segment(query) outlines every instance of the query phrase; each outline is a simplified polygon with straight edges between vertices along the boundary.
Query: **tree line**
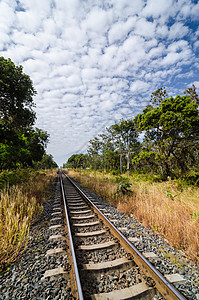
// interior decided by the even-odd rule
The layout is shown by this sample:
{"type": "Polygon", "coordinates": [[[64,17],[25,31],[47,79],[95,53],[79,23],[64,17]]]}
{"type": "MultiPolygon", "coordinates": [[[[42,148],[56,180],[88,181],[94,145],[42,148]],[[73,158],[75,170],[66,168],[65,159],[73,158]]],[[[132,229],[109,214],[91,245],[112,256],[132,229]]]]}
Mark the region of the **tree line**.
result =
{"type": "Polygon", "coordinates": [[[49,136],[47,132],[33,126],[36,120],[36,114],[33,109],[35,106],[33,98],[37,93],[29,76],[24,73],[22,66],[17,66],[9,59],[5,59],[4,57],[0,57],[0,170],[11,169],[15,169],[19,167],[23,167],[47,168],[56,167],[57,165],[54,161],[52,155],[47,154],[45,149],[49,140],[49,136]]]}
{"type": "Polygon", "coordinates": [[[105,133],[101,134],[90,140],[86,154],[75,154],[70,157],[63,167],[82,168],[89,168],[110,171],[121,174],[125,172],[135,171],[158,175],[161,179],[185,177],[191,177],[198,178],[199,170],[199,99],[196,92],[196,88],[193,84],[192,87],[184,91],[184,95],[180,95],[169,97],[164,87],[160,88],[151,95],[151,98],[144,110],[133,119],[122,120],[118,123],[116,123],[107,128],[105,133]],[[141,141],[140,134],[145,135],[141,141]]]}

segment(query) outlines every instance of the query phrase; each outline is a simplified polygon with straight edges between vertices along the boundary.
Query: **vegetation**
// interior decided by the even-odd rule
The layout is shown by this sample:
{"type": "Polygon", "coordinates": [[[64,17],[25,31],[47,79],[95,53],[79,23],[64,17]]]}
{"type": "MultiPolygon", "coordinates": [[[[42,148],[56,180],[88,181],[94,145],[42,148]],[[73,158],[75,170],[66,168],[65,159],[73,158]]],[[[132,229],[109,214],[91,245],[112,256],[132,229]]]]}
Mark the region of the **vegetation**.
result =
{"type": "Polygon", "coordinates": [[[29,76],[23,73],[23,69],[22,66],[15,66],[11,60],[0,57],[0,170],[11,169],[15,169],[19,167],[34,167],[36,163],[42,160],[45,154],[45,149],[49,139],[47,132],[37,128],[33,128],[37,116],[33,110],[34,106],[33,97],[36,93],[31,80],[29,76]]]}
{"type": "Polygon", "coordinates": [[[105,134],[100,134],[89,142],[87,154],[74,154],[63,167],[72,168],[67,171],[84,185],[97,193],[114,205],[121,211],[131,216],[136,216],[145,226],[162,235],[175,247],[182,250],[190,257],[198,262],[199,258],[198,248],[199,240],[198,232],[199,218],[198,204],[199,192],[199,104],[199,99],[194,85],[190,88],[186,89],[183,96],[168,97],[165,87],[160,88],[152,94],[149,102],[145,109],[132,120],[122,120],[106,129],[105,134]],[[140,134],[145,137],[140,139],[140,134]]]}
{"type": "Polygon", "coordinates": [[[190,96],[177,96],[168,98],[161,101],[159,105],[154,107],[150,104],[145,110],[144,108],[143,113],[136,116],[135,121],[140,132],[145,131],[145,137],[143,143],[142,151],[134,158],[133,162],[139,164],[142,168],[147,165],[152,166],[157,173],[159,167],[163,179],[169,176],[175,178],[185,175],[189,170],[197,171],[196,166],[198,169],[198,161],[199,123],[198,101],[196,102],[192,100],[190,96]]]}
{"type": "Polygon", "coordinates": [[[190,258],[199,264],[199,237],[198,233],[199,219],[198,203],[199,195],[199,188],[195,186],[191,186],[182,180],[170,180],[162,182],[154,182],[153,176],[149,175],[134,174],[128,177],[115,175],[88,170],[80,171],[68,169],[68,174],[79,181],[85,186],[94,191],[116,207],[120,211],[132,217],[136,217],[142,224],[151,230],[161,235],[165,238],[177,249],[181,250],[190,258]]]}
{"type": "Polygon", "coordinates": [[[183,178],[194,184],[199,182],[199,99],[194,85],[186,90],[184,96],[168,97],[166,90],[163,87],[152,93],[150,102],[145,109],[132,120],[122,120],[106,129],[105,133],[101,134],[89,141],[87,154],[73,154],[68,160],[64,167],[79,168],[89,168],[99,170],[109,171],[115,174],[122,174],[126,172],[129,177],[130,172],[148,173],[153,174],[160,180],[183,178]],[[143,140],[138,139],[140,133],[144,134],[143,140]]]}
{"type": "Polygon", "coordinates": [[[21,173],[21,180],[25,178],[22,184],[13,185],[12,187],[4,187],[0,193],[0,237],[0,272],[6,270],[9,264],[14,261],[17,257],[26,247],[29,237],[29,229],[31,224],[38,219],[43,209],[42,204],[48,195],[51,182],[56,177],[56,171],[40,172],[32,170],[21,173]]]}
{"type": "Polygon", "coordinates": [[[15,66],[11,60],[0,57],[0,272],[6,270],[8,264],[16,259],[19,253],[23,251],[28,241],[28,235],[30,226],[39,216],[42,211],[42,205],[46,193],[49,188],[49,184],[55,175],[48,173],[37,171],[39,169],[54,168],[58,166],[53,160],[52,155],[46,154],[45,150],[49,139],[47,132],[33,127],[36,119],[36,115],[33,109],[34,107],[33,97],[36,93],[31,80],[29,76],[23,73],[23,66],[15,66]]]}

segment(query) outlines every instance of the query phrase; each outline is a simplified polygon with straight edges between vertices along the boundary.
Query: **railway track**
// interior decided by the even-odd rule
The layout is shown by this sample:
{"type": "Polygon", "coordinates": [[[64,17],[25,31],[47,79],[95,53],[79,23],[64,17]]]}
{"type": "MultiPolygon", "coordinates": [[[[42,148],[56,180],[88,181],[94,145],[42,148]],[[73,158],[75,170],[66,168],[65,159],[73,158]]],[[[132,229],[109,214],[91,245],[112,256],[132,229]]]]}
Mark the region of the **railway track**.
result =
{"type": "Polygon", "coordinates": [[[65,174],[60,172],[59,176],[60,180],[62,198],[63,198],[66,221],[67,238],[69,241],[69,251],[70,273],[72,293],[76,299],[151,299],[156,295],[161,299],[185,299],[175,287],[169,282],[179,280],[178,274],[173,274],[172,277],[163,277],[159,271],[147,260],[146,255],[140,253],[134,246],[132,241],[130,242],[113,224],[114,222],[108,214],[103,213],[103,209],[100,209],[100,204],[85,195],[72,179],[65,174]],[[108,285],[108,291],[104,292],[103,286],[108,285]]]}

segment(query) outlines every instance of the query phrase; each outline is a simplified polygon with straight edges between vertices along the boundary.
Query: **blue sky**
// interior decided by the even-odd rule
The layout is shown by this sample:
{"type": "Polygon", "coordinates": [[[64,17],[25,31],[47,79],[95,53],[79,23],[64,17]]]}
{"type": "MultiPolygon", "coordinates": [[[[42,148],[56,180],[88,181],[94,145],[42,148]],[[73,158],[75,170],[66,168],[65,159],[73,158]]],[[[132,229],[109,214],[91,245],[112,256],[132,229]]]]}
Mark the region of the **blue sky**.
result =
{"type": "Polygon", "coordinates": [[[199,85],[199,1],[183,0],[100,0],[24,0],[20,1],[8,0],[0,0],[0,55],[10,59],[17,65],[21,64],[24,68],[24,72],[30,76],[38,93],[35,98],[37,118],[36,126],[50,133],[50,141],[47,151],[52,154],[59,165],[66,161],[69,156],[80,151],[85,151],[87,142],[113,123],[118,122],[123,118],[133,117],[143,109],[150,98],[150,94],[163,85],[167,88],[169,95],[183,94],[183,91],[194,83],[198,89],[199,85]]]}

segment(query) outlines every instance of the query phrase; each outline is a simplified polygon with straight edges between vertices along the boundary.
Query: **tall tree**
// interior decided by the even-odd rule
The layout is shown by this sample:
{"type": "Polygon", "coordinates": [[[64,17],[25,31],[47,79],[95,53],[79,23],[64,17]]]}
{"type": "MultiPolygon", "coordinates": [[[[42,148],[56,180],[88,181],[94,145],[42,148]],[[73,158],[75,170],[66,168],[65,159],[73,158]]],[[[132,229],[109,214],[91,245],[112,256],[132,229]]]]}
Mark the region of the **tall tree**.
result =
{"type": "Polygon", "coordinates": [[[184,91],[184,94],[189,95],[193,103],[194,102],[199,104],[199,98],[196,91],[196,87],[193,83],[192,87],[189,88],[184,91]]]}
{"type": "Polygon", "coordinates": [[[50,154],[44,154],[41,160],[36,163],[36,168],[43,169],[49,169],[56,168],[58,167],[57,163],[53,160],[53,156],[50,154]]]}
{"type": "Polygon", "coordinates": [[[110,134],[106,133],[107,134],[102,133],[104,134],[99,134],[98,136],[101,142],[101,146],[100,149],[102,157],[102,167],[105,169],[109,170],[110,167],[114,165],[114,154],[113,156],[114,149],[114,145],[112,140],[110,134]]]}
{"type": "MultiPolygon", "coordinates": [[[[177,97],[172,97],[162,100],[158,107],[147,107],[141,114],[137,115],[135,119],[138,126],[139,130],[145,132],[145,141],[148,145],[148,149],[146,148],[145,154],[149,156],[153,155],[155,162],[158,163],[162,171],[163,178],[174,175],[176,173],[175,166],[178,165],[183,176],[188,168],[187,160],[191,158],[193,152],[197,151],[199,139],[199,117],[198,104],[192,101],[191,96],[175,96],[177,97]]],[[[138,156],[143,158],[143,152],[138,156]]]]}
{"type": "Polygon", "coordinates": [[[121,120],[119,124],[115,124],[111,126],[111,129],[116,138],[119,145],[120,157],[120,171],[122,174],[122,157],[123,151],[126,155],[127,163],[127,174],[129,175],[130,164],[130,160],[131,146],[132,148],[136,142],[137,144],[137,139],[138,135],[137,131],[134,125],[134,121],[132,120],[121,120]]]}
{"type": "Polygon", "coordinates": [[[16,66],[11,60],[0,57],[0,121],[2,126],[7,127],[24,127],[33,125],[35,121],[36,117],[35,113],[32,109],[34,106],[33,97],[36,93],[31,80],[29,76],[23,73],[23,66],[16,66]]]}
{"type": "Polygon", "coordinates": [[[34,106],[33,97],[36,93],[31,80],[29,76],[24,73],[22,66],[16,66],[11,60],[0,57],[0,169],[7,168],[15,168],[18,166],[33,166],[35,162],[41,160],[45,153],[45,149],[49,138],[48,134],[40,129],[32,127],[36,119],[36,115],[33,109],[34,106]]]}
{"type": "Polygon", "coordinates": [[[159,106],[164,99],[168,97],[168,95],[165,87],[161,87],[154,92],[152,92],[150,102],[152,105],[159,106]]]}
{"type": "Polygon", "coordinates": [[[66,164],[65,163],[63,167],[74,168],[86,168],[88,165],[88,155],[86,154],[73,154],[68,160],[66,164]]]}
{"type": "Polygon", "coordinates": [[[94,168],[97,169],[97,168],[100,164],[100,155],[102,144],[102,143],[99,137],[96,137],[92,139],[89,142],[89,146],[87,151],[92,163],[94,168]]]}

